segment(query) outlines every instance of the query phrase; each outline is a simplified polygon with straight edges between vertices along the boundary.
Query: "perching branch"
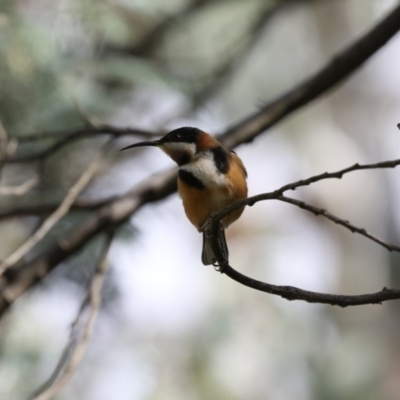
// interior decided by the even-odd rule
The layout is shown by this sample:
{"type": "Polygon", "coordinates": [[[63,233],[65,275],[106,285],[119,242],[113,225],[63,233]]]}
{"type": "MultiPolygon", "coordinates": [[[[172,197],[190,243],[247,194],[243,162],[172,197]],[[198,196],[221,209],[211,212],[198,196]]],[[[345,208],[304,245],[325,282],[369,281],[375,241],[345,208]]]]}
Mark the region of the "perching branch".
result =
{"type": "MultiPolygon", "coordinates": [[[[369,294],[355,295],[340,295],[320,293],[306,290],[291,286],[282,286],[274,285],[259,281],[246,276],[233,269],[229,264],[224,264],[221,272],[238,282],[246,286],[260,291],[279,296],[290,301],[295,300],[300,300],[312,303],[334,305],[342,307],[363,305],[372,304],[380,304],[385,301],[400,299],[400,289],[388,289],[385,287],[379,292],[369,294]]],[[[218,262],[224,262],[222,257],[218,262]]]]}
{"type": "Polygon", "coordinates": [[[217,234],[217,225],[214,225],[208,233],[211,240],[212,247],[218,263],[218,271],[228,276],[232,279],[243,285],[259,291],[279,296],[290,301],[296,300],[300,300],[312,303],[335,305],[342,307],[372,304],[380,304],[385,301],[400,299],[400,290],[383,288],[380,292],[358,295],[340,295],[321,293],[305,290],[291,286],[279,286],[256,280],[240,273],[229,265],[229,261],[224,258],[224,254],[222,250],[219,246],[220,245],[217,234]]]}
{"type": "Polygon", "coordinates": [[[370,294],[356,295],[335,295],[308,291],[290,286],[277,286],[253,279],[238,272],[229,265],[229,261],[225,258],[218,239],[218,225],[220,220],[234,210],[247,205],[251,206],[260,201],[267,200],[278,200],[291,204],[308,211],[317,216],[322,216],[348,229],[353,233],[357,233],[375,242],[390,251],[400,252],[400,247],[386,242],[378,237],[371,234],[363,228],[356,227],[348,221],[342,219],[323,209],[308,204],[303,201],[284,196],[284,192],[322,180],[332,178],[341,178],[343,174],[359,170],[385,168],[393,168],[400,164],[400,160],[394,160],[375,164],[355,165],[336,172],[322,174],[286,185],[276,191],[262,194],[238,201],[211,217],[207,222],[204,228],[211,239],[212,245],[218,264],[218,270],[240,283],[251,288],[268,293],[280,296],[288,300],[302,300],[308,302],[335,305],[343,307],[370,304],[378,304],[389,300],[400,299],[400,290],[384,288],[382,291],[370,294]]]}
{"type": "Polygon", "coordinates": [[[210,226],[209,236],[210,235],[212,247],[219,266],[217,270],[228,276],[232,279],[243,285],[259,291],[279,296],[290,301],[296,300],[300,300],[312,303],[335,305],[342,307],[363,305],[370,304],[380,304],[385,301],[400,299],[400,289],[389,289],[385,287],[379,292],[369,294],[353,295],[339,295],[322,293],[304,290],[293,286],[279,286],[256,280],[240,273],[229,265],[229,261],[225,259],[222,249],[220,249],[217,234],[217,225],[210,226]]]}

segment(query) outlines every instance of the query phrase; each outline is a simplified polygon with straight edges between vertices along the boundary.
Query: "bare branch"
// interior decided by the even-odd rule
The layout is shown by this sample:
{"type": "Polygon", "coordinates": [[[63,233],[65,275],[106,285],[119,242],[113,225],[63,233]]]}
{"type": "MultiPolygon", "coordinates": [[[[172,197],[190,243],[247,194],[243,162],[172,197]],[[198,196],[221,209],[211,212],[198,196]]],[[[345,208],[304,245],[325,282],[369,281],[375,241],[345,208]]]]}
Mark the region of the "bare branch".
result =
{"type": "Polygon", "coordinates": [[[56,369],[49,381],[44,384],[37,394],[31,400],[50,400],[60,392],[70,380],[81,362],[86,351],[90,339],[92,335],[95,323],[100,310],[102,300],[101,293],[105,275],[108,270],[107,258],[112,241],[113,235],[109,232],[103,252],[95,273],[92,278],[89,290],[88,296],[83,303],[72,326],[71,338],[61,358],[62,365],[57,365],[56,369]],[[89,312],[81,333],[79,331],[80,322],[83,317],[83,314],[87,305],[90,307],[89,312]],[[63,369],[59,376],[58,372],[59,369],[63,369]]]}

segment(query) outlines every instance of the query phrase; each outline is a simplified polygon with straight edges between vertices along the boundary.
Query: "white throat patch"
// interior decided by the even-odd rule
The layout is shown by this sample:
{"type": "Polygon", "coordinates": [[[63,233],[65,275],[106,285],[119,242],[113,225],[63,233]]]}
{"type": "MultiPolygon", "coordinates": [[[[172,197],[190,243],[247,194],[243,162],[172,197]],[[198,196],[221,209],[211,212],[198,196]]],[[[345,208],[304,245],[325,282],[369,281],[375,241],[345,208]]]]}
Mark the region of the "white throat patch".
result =
{"type": "Polygon", "coordinates": [[[180,168],[191,173],[202,182],[205,186],[210,188],[215,187],[228,186],[228,182],[224,174],[222,174],[217,170],[214,159],[214,154],[210,151],[206,151],[196,156],[193,161],[180,168]]]}

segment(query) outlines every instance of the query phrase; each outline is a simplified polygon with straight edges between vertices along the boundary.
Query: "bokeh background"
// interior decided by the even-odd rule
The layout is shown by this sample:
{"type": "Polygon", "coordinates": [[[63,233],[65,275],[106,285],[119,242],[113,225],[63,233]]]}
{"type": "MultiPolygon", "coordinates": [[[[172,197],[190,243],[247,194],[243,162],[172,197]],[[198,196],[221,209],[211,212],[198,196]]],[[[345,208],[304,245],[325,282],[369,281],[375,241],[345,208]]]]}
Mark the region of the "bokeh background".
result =
{"type": "MultiPolygon", "coordinates": [[[[0,5],[0,117],[9,135],[21,137],[36,132],[60,132],[85,125],[82,110],[108,124],[158,131],[193,125],[215,135],[320,69],[332,56],[369,29],[399,2],[392,0],[212,0],[161,0],[154,1],[132,0],[1,0],[0,5]]],[[[200,264],[201,237],[185,218],[179,197],[175,194],[160,202],[143,207],[119,232],[112,245],[102,311],[86,355],[75,376],[57,398],[87,400],[196,399],[400,400],[400,326],[398,302],[344,309],[285,300],[251,290],[200,264]]],[[[252,142],[236,149],[248,169],[250,195],[266,192],[301,178],[351,165],[399,158],[400,138],[400,38],[395,37],[344,84],[290,116],[252,142]]],[[[360,236],[294,207],[276,202],[262,202],[247,210],[227,234],[231,265],[247,275],[269,282],[329,293],[362,294],[400,285],[399,257],[360,236]]],[[[0,400],[24,399],[50,376],[69,337],[70,326],[85,295],[86,287],[101,249],[102,238],[95,239],[75,257],[67,260],[39,285],[16,302],[0,324],[0,400]]],[[[392,242],[400,243],[399,174],[396,170],[355,172],[339,180],[322,182],[299,190],[296,195],[392,242]]],[[[39,171],[41,183],[24,196],[1,196],[0,209],[62,199],[105,138],[97,136],[74,143],[41,162],[5,165],[1,184],[18,185],[39,171]]],[[[97,199],[122,194],[150,175],[174,164],[155,148],[110,155],[82,198],[97,199]]],[[[0,220],[0,260],[5,258],[36,229],[43,215],[0,220]]],[[[62,220],[32,253],[39,252],[88,214],[76,211],[62,220]]],[[[53,143],[51,138],[43,142],[20,142],[18,151],[25,154],[53,143]]],[[[132,136],[119,139],[116,149],[140,139],[132,136]]]]}

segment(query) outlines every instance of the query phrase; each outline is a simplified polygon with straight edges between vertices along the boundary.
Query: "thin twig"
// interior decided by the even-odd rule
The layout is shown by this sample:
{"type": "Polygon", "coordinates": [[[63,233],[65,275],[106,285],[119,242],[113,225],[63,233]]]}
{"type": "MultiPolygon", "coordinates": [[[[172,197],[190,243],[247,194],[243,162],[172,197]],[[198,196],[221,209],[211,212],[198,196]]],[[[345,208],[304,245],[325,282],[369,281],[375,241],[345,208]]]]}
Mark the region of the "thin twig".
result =
{"type": "Polygon", "coordinates": [[[15,186],[1,186],[0,184],[0,195],[9,196],[22,196],[29,192],[31,190],[39,183],[40,179],[39,175],[37,174],[36,174],[25,182],[19,185],[15,186]]]}
{"type": "Polygon", "coordinates": [[[348,221],[343,219],[336,216],[324,209],[313,206],[303,201],[292,198],[286,196],[280,195],[276,199],[296,206],[300,208],[310,212],[317,216],[322,216],[332,221],[336,224],[340,225],[348,229],[353,233],[357,233],[375,242],[390,251],[400,252],[400,247],[386,242],[380,238],[376,236],[369,233],[366,229],[357,227],[348,221]]]}
{"type": "Polygon", "coordinates": [[[333,178],[340,179],[346,174],[350,172],[363,170],[378,169],[394,168],[400,165],[400,159],[396,159],[394,160],[386,161],[377,163],[367,164],[359,164],[357,163],[351,166],[338,171],[329,173],[327,172],[302,180],[286,185],[280,188],[277,192],[282,193],[288,190],[294,190],[299,187],[306,186],[319,181],[333,178]]]}
{"type": "Polygon", "coordinates": [[[112,241],[113,235],[109,233],[107,239],[106,243],[95,273],[92,278],[90,285],[88,297],[84,301],[72,326],[71,338],[69,343],[64,351],[60,361],[64,363],[63,368],[58,364],[55,371],[50,379],[39,389],[39,393],[35,394],[32,400],[50,400],[62,390],[71,379],[82,360],[93,332],[94,326],[100,310],[102,300],[101,293],[104,281],[105,275],[108,269],[107,258],[112,241]],[[79,333],[79,326],[87,304],[90,306],[87,318],[82,329],[82,334],[79,333]],[[62,369],[61,374],[56,373],[62,369]]]}
{"type": "Polygon", "coordinates": [[[0,276],[11,266],[15,264],[25,256],[38,242],[42,240],[62,217],[67,214],[75,200],[88,184],[93,177],[99,166],[104,156],[105,146],[93,159],[74,185],[73,185],[60,205],[43,223],[35,233],[0,264],[0,276]]]}

